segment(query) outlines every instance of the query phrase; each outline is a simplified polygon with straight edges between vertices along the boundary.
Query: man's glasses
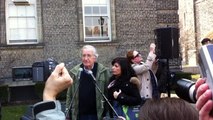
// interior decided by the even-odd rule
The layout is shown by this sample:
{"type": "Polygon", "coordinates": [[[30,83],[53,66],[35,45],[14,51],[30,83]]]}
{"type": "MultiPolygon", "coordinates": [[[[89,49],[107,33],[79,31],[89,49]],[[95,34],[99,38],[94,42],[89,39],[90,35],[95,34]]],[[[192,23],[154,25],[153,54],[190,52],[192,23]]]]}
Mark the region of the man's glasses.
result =
{"type": "Polygon", "coordinates": [[[134,58],[139,57],[141,57],[141,54],[137,54],[134,58]]]}
{"type": "Polygon", "coordinates": [[[86,58],[91,58],[95,55],[87,54],[83,54],[82,57],[84,58],[88,57],[86,58]]]}

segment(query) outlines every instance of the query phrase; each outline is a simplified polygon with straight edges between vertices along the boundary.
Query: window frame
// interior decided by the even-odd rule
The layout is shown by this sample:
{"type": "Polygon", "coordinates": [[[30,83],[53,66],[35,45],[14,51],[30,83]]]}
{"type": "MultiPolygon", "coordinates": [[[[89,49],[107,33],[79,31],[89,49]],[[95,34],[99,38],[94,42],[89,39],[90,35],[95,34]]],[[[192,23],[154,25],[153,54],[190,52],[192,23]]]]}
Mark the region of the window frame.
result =
{"type": "MultiPolygon", "coordinates": [[[[110,4],[110,0],[106,0],[107,5],[106,3],[106,5],[100,4],[93,4],[87,5],[89,4],[85,5],[84,3],[84,0],[82,0],[82,10],[83,26],[83,36],[84,36],[83,38],[84,42],[110,42],[112,41],[111,24],[111,18],[110,7],[111,9],[110,4]],[[90,37],[86,37],[86,20],[85,22],[86,17],[105,17],[109,18],[107,20],[108,34],[107,32],[108,36],[104,36],[96,37],[94,36],[90,37]],[[85,7],[100,7],[102,6],[106,6],[107,8],[107,13],[105,14],[96,14],[86,15],[84,11],[85,9],[85,7]]],[[[97,26],[100,28],[101,26],[102,25],[97,26]]]]}
{"type": "Polygon", "coordinates": [[[35,0],[33,2],[31,1],[28,3],[21,3],[17,4],[11,0],[6,0],[5,4],[6,6],[5,15],[6,13],[6,42],[8,45],[12,45],[29,44],[38,44],[39,40],[38,39],[38,27],[37,18],[38,20],[37,11],[37,1],[35,0]],[[26,34],[25,38],[23,39],[20,38],[16,39],[12,39],[10,30],[13,28],[8,24],[10,24],[10,20],[14,18],[17,19],[16,22],[18,22],[18,18],[19,19],[23,19],[22,18],[26,20],[26,26],[25,28],[19,27],[13,29],[19,29],[18,32],[22,31],[20,30],[22,29],[26,31],[24,34],[26,34]],[[16,8],[14,9],[18,9],[17,7],[26,7],[24,8],[20,8],[25,10],[22,11],[26,12],[27,10],[26,6],[32,6],[33,8],[33,15],[26,15],[26,14],[22,16],[17,15],[15,16],[9,16],[9,10],[10,5],[15,6],[16,8]],[[35,39],[28,39],[30,38],[26,36],[28,35],[30,36],[28,29],[34,29],[34,35],[35,39]],[[29,23],[28,25],[27,23],[28,19],[34,19],[34,27],[30,27],[29,23]]]}

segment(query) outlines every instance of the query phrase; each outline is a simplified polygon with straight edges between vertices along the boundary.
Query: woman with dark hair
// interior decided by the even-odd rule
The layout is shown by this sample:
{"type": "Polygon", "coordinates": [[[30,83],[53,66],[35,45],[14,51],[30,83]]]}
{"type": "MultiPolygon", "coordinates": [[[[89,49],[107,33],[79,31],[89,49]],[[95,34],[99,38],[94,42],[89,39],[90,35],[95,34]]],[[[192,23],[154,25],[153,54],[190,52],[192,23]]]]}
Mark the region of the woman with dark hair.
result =
{"type": "Polygon", "coordinates": [[[112,75],[109,82],[110,82],[108,86],[109,99],[113,105],[114,109],[115,109],[119,116],[122,116],[126,118],[126,119],[130,118],[132,120],[137,119],[137,114],[135,117],[135,113],[130,113],[132,108],[135,106],[140,105],[142,100],[140,96],[139,90],[138,88],[139,82],[133,69],[127,59],[123,57],[117,57],[111,62],[112,66],[112,75]]]}

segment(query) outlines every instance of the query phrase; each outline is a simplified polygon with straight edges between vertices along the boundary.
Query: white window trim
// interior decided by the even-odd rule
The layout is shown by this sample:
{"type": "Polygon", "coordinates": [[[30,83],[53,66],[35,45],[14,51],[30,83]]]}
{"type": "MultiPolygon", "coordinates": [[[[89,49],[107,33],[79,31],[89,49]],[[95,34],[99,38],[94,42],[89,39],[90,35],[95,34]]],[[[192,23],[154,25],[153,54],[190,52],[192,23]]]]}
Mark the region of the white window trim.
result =
{"type": "MultiPolygon", "coordinates": [[[[110,0],[107,0],[107,14],[104,16],[107,16],[109,18],[108,21],[108,37],[101,37],[103,38],[97,37],[86,37],[85,24],[85,16],[89,16],[90,15],[85,15],[84,12],[85,6],[102,6],[100,5],[84,5],[84,0],[82,0],[82,6],[83,22],[83,28],[84,38],[84,42],[110,42],[112,41],[111,24],[111,20],[110,5],[110,0]]],[[[95,15],[91,15],[91,16],[95,17],[95,15]]],[[[99,16],[101,15],[96,15],[99,16]]]]}
{"type": "Polygon", "coordinates": [[[21,3],[29,3],[29,0],[12,0],[12,2],[21,3]]]}
{"type": "MultiPolygon", "coordinates": [[[[14,45],[29,44],[38,44],[39,40],[38,39],[38,32],[37,17],[37,11],[36,7],[37,9],[36,1],[33,5],[35,10],[35,16],[28,16],[30,18],[35,18],[35,27],[36,25],[35,29],[36,39],[33,39],[29,40],[31,39],[22,40],[18,39],[20,40],[14,40],[14,42],[10,42],[10,29],[8,24],[9,18],[13,18],[11,17],[9,17],[9,11],[8,13],[9,8],[9,4],[11,4],[15,5],[15,3],[13,1],[9,2],[11,0],[6,0],[5,4],[6,8],[5,12],[6,16],[6,32],[7,44],[10,45],[14,45]],[[31,42],[26,42],[28,41],[33,41],[31,42]]],[[[24,6],[25,5],[32,5],[30,2],[26,4],[20,4],[24,6]]],[[[25,19],[26,17],[26,16],[24,17],[25,19]]]]}

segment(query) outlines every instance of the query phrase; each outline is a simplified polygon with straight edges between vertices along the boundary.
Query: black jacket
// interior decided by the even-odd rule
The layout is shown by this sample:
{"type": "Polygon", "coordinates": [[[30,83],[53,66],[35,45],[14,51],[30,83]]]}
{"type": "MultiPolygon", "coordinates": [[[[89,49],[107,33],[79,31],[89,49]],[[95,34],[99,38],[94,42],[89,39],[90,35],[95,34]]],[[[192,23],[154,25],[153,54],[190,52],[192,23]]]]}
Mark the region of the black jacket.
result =
{"type": "Polygon", "coordinates": [[[108,96],[111,102],[112,101],[117,101],[119,104],[124,105],[131,106],[140,105],[142,100],[138,89],[137,85],[130,82],[131,81],[127,81],[123,80],[123,81],[120,79],[116,79],[118,80],[115,80],[111,82],[110,83],[108,87],[108,96]],[[118,91],[121,90],[121,92],[118,96],[117,99],[114,99],[113,95],[114,91],[118,91]]]}

